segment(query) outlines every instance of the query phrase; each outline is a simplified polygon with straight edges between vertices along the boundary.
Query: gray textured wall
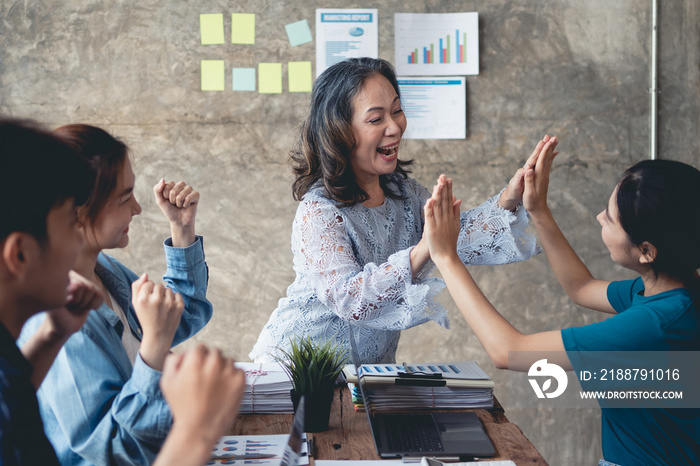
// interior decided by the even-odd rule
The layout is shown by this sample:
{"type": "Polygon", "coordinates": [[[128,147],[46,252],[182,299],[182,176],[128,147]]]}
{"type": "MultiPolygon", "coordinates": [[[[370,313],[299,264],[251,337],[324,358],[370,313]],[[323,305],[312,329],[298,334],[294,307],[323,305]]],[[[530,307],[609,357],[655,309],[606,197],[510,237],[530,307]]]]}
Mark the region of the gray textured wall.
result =
{"type": "MultiPolygon", "coordinates": [[[[314,43],[290,48],[283,27],[290,22],[307,18],[313,32],[316,7],[379,7],[380,56],[393,61],[393,12],[479,11],[481,75],[468,77],[468,139],[457,141],[406,141],[403,149],[417,160],[414,176],[428,186],[441,171],[452,175],[465,206],[473,206],[500,189],[530,151],[534,141],[545,133],[559,135],[561,142],[550,191],[552,209],[574,247],[596,275],[608,279],[630,276],[610,262],[593,216],[602,209],[621,169],[648,155],[650,22],[651,0],[425,1],[342,2],[338,1],[207,1],[195,2],[52,0],[18,1],[0,0],[0,114],[38,119],[51,127],[77,121],[103,126],[132,146],[137,178],[136,192],[145,210],[133,223],[130,247],[113,253],[136,271],[159,275],[165,267],[160,242],[169,232],[149,189],[159,178],[184,179],[202,192],[197,232],[204,235],[211,278],[209,296],[215,307],[214,320],[194,339],[218,346],[244,361],[258,333],[293,278],[289,240],[295,205],[290,192],[291,177],[286,162],[295,130],[304,115],[309,94],[264,95],[231,91],[231,67],[256,67],[258,62],[315,61],[314,43]],[[228,39],[231,12],[257,13],[256,45],[199,45],[199,13],[224,12],[228,39]],[[199,59],[226,59],[227,92],[202,93],[199,89],[199,59]]],[[[551,464],[594,464],[601,455],[598,411],[553,410],[549,412],[508,409],[506,395],[500,391],[508,375],[495,369],[445,293],[441,298],[452,311],[452,330],[446,331],[431,323],[404,333],[399,349],[398,360],[476,359],[496,379],[508,416],[521,427],[551,464]]],[[[695,0],[660,1],[660,116],[659,155],[698,165],[700,4],[695,0]]],[[[523,332],[533,332],[594,322],[599,317],[570,303],[557,284],[543,256],[524,263],[501,267],[471,268],[478,282],[497,308],[523,332]]]]}

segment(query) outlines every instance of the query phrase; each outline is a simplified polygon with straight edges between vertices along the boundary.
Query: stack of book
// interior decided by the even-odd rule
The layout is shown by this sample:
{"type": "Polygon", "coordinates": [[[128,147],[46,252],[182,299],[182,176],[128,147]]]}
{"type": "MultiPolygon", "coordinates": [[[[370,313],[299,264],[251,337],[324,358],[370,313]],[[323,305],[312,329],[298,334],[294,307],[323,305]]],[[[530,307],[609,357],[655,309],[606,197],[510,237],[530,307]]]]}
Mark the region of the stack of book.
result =
{"type": "Polygon", "coordinates": [[[262,413],[293,413],[293,407],[290,395],[292,387],[292,382],[287,374],[278,363],[251,363],[239,362],[235,365],[246,372],[246,389],[239,412],[243,414],[262,413]]]}
{"type": "MultiPolygon", "coordinates": [[[[362,389],[368,402],[373,411],[383,411],[404,410],[408,407],[421,410],[480,408],[492,408],[494,383],[475,361],[463,361],[460,362],[392,365],[394,364],[373,364],[360,366],[362,377],[362,389]]],[[[353,395],[356,410],[364,409],[364,403],[356,385],[358,381],[355,366],[349,365],[343,370],[353,395]]]]}

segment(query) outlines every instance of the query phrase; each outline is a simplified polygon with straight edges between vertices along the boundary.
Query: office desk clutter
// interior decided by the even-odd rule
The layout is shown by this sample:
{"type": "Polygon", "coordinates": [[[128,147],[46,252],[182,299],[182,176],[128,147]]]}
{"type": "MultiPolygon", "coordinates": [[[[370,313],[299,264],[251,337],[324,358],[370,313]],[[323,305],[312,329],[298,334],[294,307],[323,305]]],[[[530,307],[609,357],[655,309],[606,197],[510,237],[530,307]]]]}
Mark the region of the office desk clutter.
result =
{"type": "Polygon", "coordinates": [[[288,413],[294,413],[290,392],[292,388],[292,383],[289,376],[278,363],[259,363],[237,362],[236,366],[244,370],[246,374],[246,389],[240,409],[241,414],[288,413]]]}
{"type": "MultiPolygon", "coordinates": [[[[446,409],[493,408],[493,381],[478,365],[475,361],[459,361],[461,362],[407,364],[377,364],[361,365],[360,370],[363,377],[363,387],[367,400],[375,411],[385,411],[400,410],[409,407],[413,409],[446,409]]],[[[357,377],[354,365],[344,367],[344,374],[351,390],[356,410],[364,409],[364,403],[356,387],[357,377]]]]}

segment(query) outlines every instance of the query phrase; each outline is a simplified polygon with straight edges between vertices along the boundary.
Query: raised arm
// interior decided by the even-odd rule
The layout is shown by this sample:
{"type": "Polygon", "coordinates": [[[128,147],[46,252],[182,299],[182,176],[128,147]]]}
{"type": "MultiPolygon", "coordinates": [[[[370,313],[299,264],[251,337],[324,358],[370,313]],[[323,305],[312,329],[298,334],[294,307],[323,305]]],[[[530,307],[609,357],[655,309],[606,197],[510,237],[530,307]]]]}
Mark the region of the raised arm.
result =
{"type": "Polygon", "coordinates": [[[153,188],[156,201],[159,206],[170,223],[173,247],[184,248],[189,246],[195,242],[195,219],[200,196],[199,192],[195,191],[190,185],[186,185],[183,181],[177,182],[172,181],[166,182],[163,178],[153,188]]]}
{"type": "MultiPolygon", "coordinates": [[[[431,257],[438,267],[457,306],[483,346],[496,367],[522,371],[527,371],[533,361],[520,360],[518,365],[509,364],[509,352],[539,351],[564,351],[563,342],[559,331],[552,331],[528,335],[521,333],[506,320],[493,306],[483,294],[474,281],[457,254],[456,247],[460,224],[458,207],[452,202],[451,180],[445,179],[443,174],[434,190],[432,198],[425,205],[426,233],[431,257]]],[[[566,367],[568,360],[560,361],[566,367]]]]}
{"type": "Polygon", "coordinates": [[[556,144],[556,137],[543,144],[541,148],[539,158],[535,166],[528,166],[525,175],[525,188],[523,198],[523,202],[530,215],[535,226],[551,267],[563,289],[576,304],[592,309],[609,313],[615,313],[607,298],[607,288],[610,282],[595,279],[567,241],[554,219],[552,213],[547,204],[547,196],[550,170],[554,155],[554,148],[556,144]]]}
{"type": "Polygon", "coordinates": [[[461,213],[461,230],[457,242],[457,250],[463,264],[473,264],[498,265],[525,260],[538,253],[535,238],[527,231],[528,221],[527,213],[523,209],[519,209],[524,191],[524,177],[527,166],[535,166],[545,142],[551,140],[546,134],[528,158],[526,164],[517,170],[507,185],[498,196],[493,197],[477,207],[461,213]]]}

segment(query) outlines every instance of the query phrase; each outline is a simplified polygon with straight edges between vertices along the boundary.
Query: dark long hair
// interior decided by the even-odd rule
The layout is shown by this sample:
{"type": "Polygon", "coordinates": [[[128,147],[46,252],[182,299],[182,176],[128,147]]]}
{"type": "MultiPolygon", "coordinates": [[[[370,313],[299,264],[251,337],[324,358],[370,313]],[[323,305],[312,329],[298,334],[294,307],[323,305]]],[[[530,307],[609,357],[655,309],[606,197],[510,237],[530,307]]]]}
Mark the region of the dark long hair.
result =
{"type": "Polygon", "coordinates": [[[680,162],[667,160],[646,160],[638,163],[627,170],[618,185],[617,202],[621,226],[634,244],[639,245],[646,241],[652,244],[657,250],[657,256],[651,265],[656,275],[663,274],[687,282],[694,278],[697,270],[700,266],[700,216],[698,212],[698,202],[700,202],[700,172],[693,167],[680,162]]]}
{"type": "MultiPolygon", "coordinates": [[[[350,162],[351,152],[355,144],[351,124],[353,115],[352,108],[352,101],[362,88],[367,79],[377,74],[384,76],[392,85],[398,96],[401,96],[393,66],[383,59],[365,58],[352,58],[333,65],[324,71],[318,78],[313,87],[309,112],[300,129],[300,135],[295,147],[290,154],[292,168],[296,178],[293,184],[293,196],[298,201],[315,185],[320,182],[324,185],[326,196],[342,205],[351,205],[365,201],[370,197],[357,183],[350,162]]],[[[394,174],[388,175],[380,175],[380,185],[387,196],[393,198],[401,198],[400,194],[394,192],[388,187],[389,177],[395,174],[406,178],[409,171],[404,168],[411,164],[412,160],[406,161],[398,160],[394,174]]]]}
{"type": "Polygon", "coordinates": [[[56,129],[53,133],[65,141],[86,161],[90,168],[91,180],[91,192],[84,204],[79,210],[79,220],[85,226],[91,226],[107,202],[111,193],[115,188],[118,177],[128,156],[128,147],[122,142],[100,128],[84,124],[71,124],[56,129]]]}

